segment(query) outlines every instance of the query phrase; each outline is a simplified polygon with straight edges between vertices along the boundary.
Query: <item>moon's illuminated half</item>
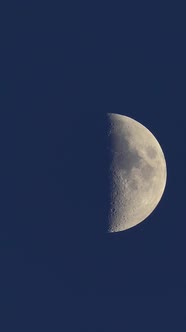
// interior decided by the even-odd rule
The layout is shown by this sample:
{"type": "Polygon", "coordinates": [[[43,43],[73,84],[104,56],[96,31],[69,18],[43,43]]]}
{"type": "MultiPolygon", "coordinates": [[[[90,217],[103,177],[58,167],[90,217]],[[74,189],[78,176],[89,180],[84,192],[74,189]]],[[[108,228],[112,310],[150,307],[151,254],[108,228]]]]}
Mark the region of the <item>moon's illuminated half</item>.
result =
{"type": "Polygon", "coordinates": [[[109,137],[111,154],[110,177],[111,190],[109,220],[109,232],[116,232],[125,230],[134,226],[141,222],[149,216],[158,204],[163,194],[165,188],[167,175],[166,163],[164,155],[160,145],[152,133],[148,129],[138,122],[126,116],[108,113],[109,121],[109,137]]]}

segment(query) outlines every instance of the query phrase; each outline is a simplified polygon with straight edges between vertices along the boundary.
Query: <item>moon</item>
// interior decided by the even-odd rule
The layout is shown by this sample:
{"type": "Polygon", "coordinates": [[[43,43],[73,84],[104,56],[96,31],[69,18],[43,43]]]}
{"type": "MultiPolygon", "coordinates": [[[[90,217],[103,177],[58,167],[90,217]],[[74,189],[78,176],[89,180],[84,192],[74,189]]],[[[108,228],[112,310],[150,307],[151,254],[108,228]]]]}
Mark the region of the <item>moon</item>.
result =
{"type": "Polygon", "coordinates": [[[109,152],[111,157],[110,161],[109,174],[110,191],[109,220],[108,232],[118,232],[126,230],[138,224],[147,218],[151,214],[158,204],[163,194],[166,185],[167,175],[167,169],[164,154],[160,145],[155,137],[147,128],[137,121],[129,117],[117,114],[108,113],[109,125],[109,130],[108,134],[109,142],[109,152]]]}

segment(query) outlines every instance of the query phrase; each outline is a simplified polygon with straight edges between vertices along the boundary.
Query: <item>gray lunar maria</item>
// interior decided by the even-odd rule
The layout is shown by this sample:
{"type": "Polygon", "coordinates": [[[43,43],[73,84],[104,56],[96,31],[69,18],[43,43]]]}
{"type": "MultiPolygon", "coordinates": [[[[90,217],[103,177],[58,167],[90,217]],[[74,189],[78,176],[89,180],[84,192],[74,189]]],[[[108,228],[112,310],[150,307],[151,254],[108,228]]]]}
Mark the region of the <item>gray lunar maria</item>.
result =
{"type": "Polygon", "coordinates": [[[145,127],[134,119],[121,115],[109,113],[109,143],[111,155],[111,161],[109,173],[110,175],[110,200],[109,223],[109,232],[119,232],[130,228],[141,222],[149,216],[158,204],[163,194],[166,184],[167,172],[165,158],[160,145],[152,133],[145,127]]]}

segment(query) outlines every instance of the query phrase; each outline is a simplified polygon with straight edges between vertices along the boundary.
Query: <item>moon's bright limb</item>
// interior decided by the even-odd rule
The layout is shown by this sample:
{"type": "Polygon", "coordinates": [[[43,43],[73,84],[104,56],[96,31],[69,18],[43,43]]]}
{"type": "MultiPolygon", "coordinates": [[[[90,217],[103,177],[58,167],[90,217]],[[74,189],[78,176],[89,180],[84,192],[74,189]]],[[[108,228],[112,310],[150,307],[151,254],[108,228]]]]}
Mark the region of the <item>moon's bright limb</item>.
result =
{"type": "Polygon", "coordinates": [[[145,127],[137,121],[126,116],[109,113],[109,137],[111,153],[110,178],[111,190],[111,202],[109,216],[109,232],[116,232],[125,230],[134,226],[141,222],[149,216],[158,204],[163,194],[166,185],[167,173],[166,163],[164,155],[160,145],[152,133],[145,127]]]}

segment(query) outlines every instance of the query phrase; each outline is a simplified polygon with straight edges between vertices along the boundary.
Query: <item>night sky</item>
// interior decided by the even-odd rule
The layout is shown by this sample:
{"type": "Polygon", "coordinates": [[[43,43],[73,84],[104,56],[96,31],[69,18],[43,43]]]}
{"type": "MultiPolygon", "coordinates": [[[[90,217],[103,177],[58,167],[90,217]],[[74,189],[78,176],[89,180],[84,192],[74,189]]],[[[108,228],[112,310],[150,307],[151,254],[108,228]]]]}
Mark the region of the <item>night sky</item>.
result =
{"type": "Polygon", "coordinates": [[[137,2],[71,2],[45,3],[23,1],[10,4],[2,10],[1,75],[1,181],[2,190],[0,228],[0,323],[2,331],[16,331],[23,327],[23,331],[136,331],[146,327],[148,331],[184,330],[186,319],[185,311],[186,271],[185,175],[186,91],[186,49],[185,44],[186,32],[184,7],[177,3],[137,2]],[[166,158],[168,175],[165,192],[157,208],[144,222],[124,232],[109,234],[105,232],[106,227],[109,189],[108,184],[107,124],[106,113],[116,113],[126,115],[140,122],[152,132],[160,143],[166,158]]]}

